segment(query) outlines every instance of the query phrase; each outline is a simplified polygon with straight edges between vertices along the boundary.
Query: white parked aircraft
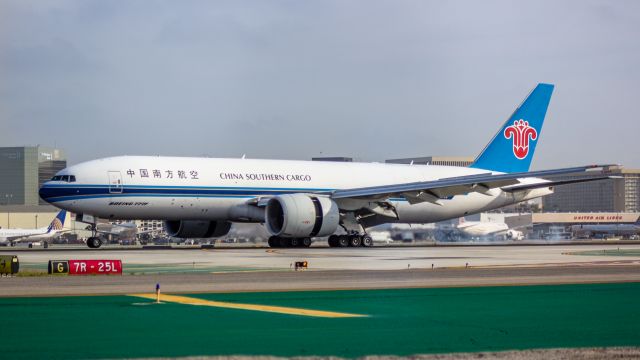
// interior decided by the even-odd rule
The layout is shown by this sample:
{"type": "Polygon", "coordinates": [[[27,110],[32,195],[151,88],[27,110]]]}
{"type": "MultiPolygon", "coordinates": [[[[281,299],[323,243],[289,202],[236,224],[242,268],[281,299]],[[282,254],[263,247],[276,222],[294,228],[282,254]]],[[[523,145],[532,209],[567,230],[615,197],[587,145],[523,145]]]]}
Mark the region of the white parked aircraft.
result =
{"type": "MultiPolygon", "coordinates": [[[[239,159],[191,158],[148,156],[128,156],[107,158],[81,163],[64,169],[40,188],[40,196],[53,205],[73,212],[111,219],[163,219],[169,235],[183,238],[201,238],[222,236],[228,232],[232,222],[264,223],[270,234],[269,245],[275,247],[310,246],[311,237],[329,236],[329,246],[372,246],[372,238],[366,234],[366,228],[385,223],[429,223],[489,210],[550,194],[555,185],[594,180],[547,181],[541,177],[586,171],[602,167],[597,165],[541,171],[528,172],[554,85],[539,84],[504,124],[469,168],[447,166],[239,159]],[[348,235],[335,235],[342,227],[348,235]]],[[[100,238],[91,237],[88,242],[89,247],[100,247],[100,238]]]]}
{"type": "MultiPolygon", "coordinates": [[[[67,211],[61,210],[48,226],[46,227],[35,229],[0,229],[0,243],[13,246],[16,243],[22,241],[38,241],[50,239],[64,231],[65,222],[67,211]]],[[[44,246],[48,246],[47,241],[44,246]]]]}
{"type": "Polygon", "coordinates": [[[490,236],[503,236],[507,239],[514,240],[524,240],[524,233],[515,229],[510,229],[506,223],[500,222],[466,221],[462,216],[457,227],[458,230],[468,237],[475,238],[480,238],[490,236]]]}

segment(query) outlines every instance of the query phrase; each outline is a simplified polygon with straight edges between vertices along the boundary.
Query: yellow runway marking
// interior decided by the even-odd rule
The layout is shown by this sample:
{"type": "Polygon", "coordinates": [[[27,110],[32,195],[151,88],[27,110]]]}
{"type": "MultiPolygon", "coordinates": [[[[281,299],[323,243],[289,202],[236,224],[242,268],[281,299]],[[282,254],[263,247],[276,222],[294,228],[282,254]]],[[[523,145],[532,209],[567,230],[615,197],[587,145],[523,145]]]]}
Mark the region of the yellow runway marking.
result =
{"type": "MultiPolygon", "coordinates": [[[[330,318],[340,318],[367,317],[367,315],[334,312],[297,308],[251,304],[233,303],[207,300],[182,296],[161,294],[161,301],[200,306],[207,306],[225,308],[258,311],[294,315],[330,318]]],[[[156,294],[131,294],[130,296],[140,297],[147,299],[156,300],[156,294]]]]}

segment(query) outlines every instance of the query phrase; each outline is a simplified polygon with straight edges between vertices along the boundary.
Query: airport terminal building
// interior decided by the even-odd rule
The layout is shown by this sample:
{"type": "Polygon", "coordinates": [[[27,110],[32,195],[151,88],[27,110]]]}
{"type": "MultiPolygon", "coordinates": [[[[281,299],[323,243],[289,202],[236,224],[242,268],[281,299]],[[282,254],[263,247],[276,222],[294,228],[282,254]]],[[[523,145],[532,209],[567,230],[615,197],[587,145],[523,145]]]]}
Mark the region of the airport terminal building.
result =
{"type": "MultiPolygon", "coordinates": [[[[542,205],[545,212],[640,212],[640,169],[625,169],[621,167],[611,167],[608,174],[618,178],[560,186],[556,187],[554,194],[542,198],[542,205]]],[[[561,180],[578,179],[601,176],[597,174],[582,173],[557,178],[561,180]]]]}
{"type": "Polygon", "coordinates": [[[0,147],[0,171],[3,175],[0,179],[0,204],[4,206],[22,205],[26,206],[45,205],[47,203],[40,199],[38,193],[41,184],[50,179],[53,175],[67,166],[66,158],[63,150],[48,147],[38,146],[31,146],[27,147],[0,147]]]}

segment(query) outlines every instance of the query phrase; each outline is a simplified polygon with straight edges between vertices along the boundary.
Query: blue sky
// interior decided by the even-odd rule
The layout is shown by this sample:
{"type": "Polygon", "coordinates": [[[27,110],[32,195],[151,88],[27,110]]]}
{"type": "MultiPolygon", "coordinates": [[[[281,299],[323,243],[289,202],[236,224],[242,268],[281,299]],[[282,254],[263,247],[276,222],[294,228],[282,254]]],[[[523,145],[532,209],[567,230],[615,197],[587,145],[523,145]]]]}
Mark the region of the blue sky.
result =
{"type": "Polygon", "coordinates": [[[640,2],[634,1],[76,1],[49,1],[1,0],[0,9],[0,146],[43,144],[65,148],[71,163],[107,156],[127,154],[170,155],[305,159],[315,156],[351,156],[364,161],[381,161],[389,158],[435,155],[476,155],[538,81],[557,85],[532,167],[545,168],[593,163],[620,163],[629,167],[640,167],[636,149],[640,127],[635,111],[640,97],[640,2]]]}

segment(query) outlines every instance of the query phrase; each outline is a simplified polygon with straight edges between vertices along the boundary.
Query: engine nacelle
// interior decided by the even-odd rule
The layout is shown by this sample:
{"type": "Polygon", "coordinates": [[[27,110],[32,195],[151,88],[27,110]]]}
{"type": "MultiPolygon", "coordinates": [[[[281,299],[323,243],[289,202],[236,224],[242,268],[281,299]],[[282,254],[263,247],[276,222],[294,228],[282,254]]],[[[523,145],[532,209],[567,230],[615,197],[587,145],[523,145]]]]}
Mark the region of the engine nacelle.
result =
{"type": "Polygon", "coordinates": [[[169,236],[181,238],[207,238],[224,236],[230,231],[231,223],[227,221],[210,221],[188,220],[176,221],[165,221],[164,226],[165,230],[169,236]]]}
{"type": "Polygon", "coordinates": [[[271,235],[285,237],[320,237],[330,235],[336,231],[339,224],[340,215],[338,205],[332,200],[325,197],[319,197],[309,194],[283,194],[275,197],[269,200],[266,207],[265,216],[266,227],[271,235]]]}

